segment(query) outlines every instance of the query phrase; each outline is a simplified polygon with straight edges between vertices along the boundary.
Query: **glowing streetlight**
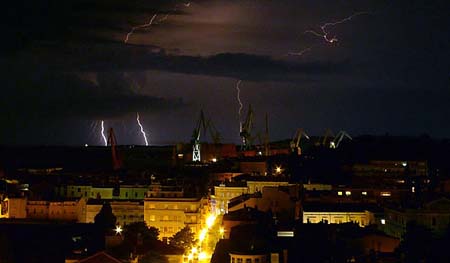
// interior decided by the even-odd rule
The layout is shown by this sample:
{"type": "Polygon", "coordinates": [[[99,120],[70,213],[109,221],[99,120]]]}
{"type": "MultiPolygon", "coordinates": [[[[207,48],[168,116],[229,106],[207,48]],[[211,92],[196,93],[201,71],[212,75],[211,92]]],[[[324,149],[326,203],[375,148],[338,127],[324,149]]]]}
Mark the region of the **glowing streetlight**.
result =
{"type": "Polygon", "coordinates": [[[214,222],[216,218],[216,216],[212,214],[208,216],[206,220],[206,222],[207,228],[211,228],[214,223],[214,222]]]}
{"type": "Polygon", "coordinates": [[[123,230],[121,226],[119,225],[118,224],[114,230],[116,234],[120,235],[121,234],[123,230]]]}
{"type": "Polygon", "coordinates": [[[204,260],[208,258],[208,256],[206,252],[200,252],[198,256],[199,261],[200,260],[204,260]]]}
{"type": "Polygon", "coordinates": [[[202,229],[199,235],[199,239],[200,243],[204,241],[203,240],[205,239],[207,233],[207,229],[202,229]]]}
{"type": "Polygon", "coordinates": [[[276,166],[275,170],[276,174],[281,174],[282,170],[281,166],[276,166]]]}

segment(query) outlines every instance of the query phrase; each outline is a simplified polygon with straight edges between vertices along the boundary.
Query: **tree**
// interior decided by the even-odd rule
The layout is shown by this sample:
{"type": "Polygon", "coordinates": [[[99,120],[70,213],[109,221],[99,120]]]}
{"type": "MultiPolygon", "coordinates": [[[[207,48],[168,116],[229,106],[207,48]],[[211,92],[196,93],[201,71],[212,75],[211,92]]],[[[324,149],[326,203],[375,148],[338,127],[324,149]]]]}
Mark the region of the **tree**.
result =
{"type": "Polygon", "coordinates": [[[152,227],[148,228],[145,222],[134,222],[124,227],[124,231],[123,233],[125,242],[129,242],[132,246],[136,246],[140,244],[145,245],[149,244],[149,242],[158,240],[159,232],[158,228],[152,227]]]}
{"type": "Polygon", "coordinates": [[[184,249],[186,251],[188,250],[194,245],[195,241],[195,236],[194,234],[188,226],[186,226],[174,235],[173,237],[169,238],[169,243],[174,246],[180,248],[184,249]]]}
{"type": "Polygon", "coordinates": [[[105,233],[112,232],[116,225],[116,216],[113,214],[111,205],[109,203],[105,202],[102,207],[98,214],[95,216],[94,221],[95,225],[96,225],[105,233]]]}

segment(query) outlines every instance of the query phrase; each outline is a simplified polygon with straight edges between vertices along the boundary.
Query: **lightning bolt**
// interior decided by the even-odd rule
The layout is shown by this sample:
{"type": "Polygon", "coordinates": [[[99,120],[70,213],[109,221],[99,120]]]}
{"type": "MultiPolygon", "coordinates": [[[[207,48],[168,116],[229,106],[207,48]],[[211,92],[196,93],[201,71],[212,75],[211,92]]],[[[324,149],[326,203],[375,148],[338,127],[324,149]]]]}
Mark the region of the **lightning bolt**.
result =
{"type": "Polygon", "coordinates": [[[149,22],[144,24],[133,27],[132,28],[127,34],[124,40],[124,43],[127,44],[131,36],[135,31],[135,30],[151,26],[153,23],[158,14],[156,12],[151,18],[149,22]]]}
{"type": "MultiPolygon", "coordinates": [[[[149,22],[144,24],[133,27],[132,28],[127,34],[124,40],[124,43],[127,44],[132,34],[138,29],[144,28],[147,27],[152,26],[155,20],[158,15],[158,13],[155,13],[151,18],[149,22]]],[[[169,12],[162,17],[162,18],[157,21],[158,24],[163,22],[164,21],[169,17],[169,12]]],[[[192,4],[189,2],[185,2],[187,3],[183,3],[184,7],[188,7],[192,4]]],[[[172,11],[173,12],[177,11],[178,5],[177,3],[172,11]]]]}
{"type": "Polygon", "coordinates": [[[138,112],[137,111],[136,119],[138,124],[140,128],[140,132],[141,132],[143,136],[145,141],[145,145],[148,146],[148,142],[146,134],[140,121],[140,117],[138,112]]]}
{"type": "MultiPolygon", "coordinates": [[[[312,30],[307,30],[303,33],[306,34],[311,34],[320,38],[323,38],[326,42],[331,44],[332,43],[338,42],[338,38],[335,36],[331,37],[329,36],[330,32],[326,29],[341,24],[347,22],[358,16],[362,15],[369,14],[369,12],[357,12],[343,19],[339,20],[335,22],[327,22],[320,26],[321,32],[319,32],[312,30]]],[[[312,47],[308,47],[298,52],[290,52],[286,55],[293,56],[302,56],[307,52],[312,50],[312,47]]]]}
{"type": "Polygon", "coordinates": [[[101,135],[104,141],[105,146],[106,146],[108,145],[106,137],[104,133],[105,131],[104,124],[104,120],[101,120],[101,135]]]}
{"type": "Polygon", "coordinates": [[[240,91],[240,85],[242,81],[240,80],[238,80],[235,87],[237,91],[237,101],[239,105],[238,115],[239,117],[240,129],[240,133],[242,130],[241,113],[243,108],[243,105],[240,96],[241,89],[240,91]]]}
{"type": "Polygon", "coordinates": [[[368,14],[368,12],[357,12],[345,18],[335,22],[328,22],[320,26],[322,32],[320,33],[317,32],[313,30],[308,30],[304,32],[305,34],[309,33],[322,38],[327,42],[329,43],[333,43],[338,41],[338,40],[337,36],[329,37],[330,32],[326,30],[329,27],[335,26],[349,21],[358,16],[368,14]]]}

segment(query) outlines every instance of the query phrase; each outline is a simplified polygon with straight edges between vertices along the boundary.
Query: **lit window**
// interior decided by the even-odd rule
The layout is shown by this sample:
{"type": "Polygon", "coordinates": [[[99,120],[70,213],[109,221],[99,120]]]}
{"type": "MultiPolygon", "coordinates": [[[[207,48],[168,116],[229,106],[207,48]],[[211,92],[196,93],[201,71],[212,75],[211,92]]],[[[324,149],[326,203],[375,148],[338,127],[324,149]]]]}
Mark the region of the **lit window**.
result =
{"type": "Polygon", "coordinates": [[[362,195],[367,196],[367,192],[365,190],[364,192],[363,190],[362,195]]]}
{"type": "Polygon", "coordinates": [[[342,196],[343,195],[342,191],[338,191],[338,196],[342,196]]]}
{"type": "Polygon", "coordinates": [[[150,221],[154,222],[156,219],[155,220],[155,215],[150,215],[150,221]]]}
{"type": "Polygon", "coordinates": [[[345,192],[346,196],[350,196],[351,195],[351,191],[347,191],[345,192]]]}
{"type": "Polygon", "coordinates": [[[391,192],[381,192],[380,195],[384,197],[390,197],[391,196],[391,192]]]}
{"type": "Polygon", "coordinates": [[[385,219],[382,219],[380,220],[382,225],[385,225],[386,221],[385,219]]]}

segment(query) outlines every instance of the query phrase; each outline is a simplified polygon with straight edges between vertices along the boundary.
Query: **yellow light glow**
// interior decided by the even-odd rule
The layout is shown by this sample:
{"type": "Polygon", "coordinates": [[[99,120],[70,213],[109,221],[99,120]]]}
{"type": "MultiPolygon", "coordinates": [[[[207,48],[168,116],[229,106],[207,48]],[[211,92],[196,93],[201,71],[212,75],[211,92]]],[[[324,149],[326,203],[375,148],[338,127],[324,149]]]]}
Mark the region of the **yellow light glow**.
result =
{"type": "Polygon", "coordinates": [[[196,254],[198,251],[199,250],[195,247],[193,247],[191,251],[192,254],[196,254]]]}
{"type": "Polygon", "coordinates": [[[223,235],[225,230],[224,229],[223,227],[220,227],[219,232],[222,236],[223,235]]]}
{"type": "Polygon", "coordinates": [[[207,233],[207,229],[202,229],[199,235],[199,241],[202,242],[205,238],[207,233]]]}
{"type": "Polygon", "coordinates": [[[206,224],[208,228],[211,228],[215,221],[216,217],[216,216],[212,214],[208,216],[206,220],[206,224]]]}
{"type": "Polygon", "coordinates": [[[123,230],[121,226],[119,225],[118,224],[114,230],[116,234],[121,234],[123,230]]]}
{"type": "Polygon", "coordinates": [[[188,260],[193,260],[193,256],[194,257],[192,253],[188,255],[188,260]]]}
{"type": "Polygon", "coordinates": [[[279,174],[283,171],[282,170],[281,166],[276,166],[275,171],[278,175],[279,174]]]}
{"type": "Polygon", "coordinates": [[[208,254],[205,252],[201,252],[200,254],[199,252],[198,258],[199,260],[203,260],[209,258],[208,254]]]}

